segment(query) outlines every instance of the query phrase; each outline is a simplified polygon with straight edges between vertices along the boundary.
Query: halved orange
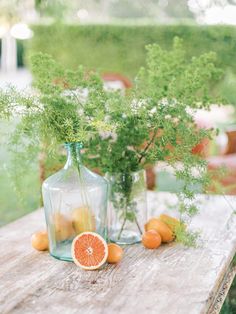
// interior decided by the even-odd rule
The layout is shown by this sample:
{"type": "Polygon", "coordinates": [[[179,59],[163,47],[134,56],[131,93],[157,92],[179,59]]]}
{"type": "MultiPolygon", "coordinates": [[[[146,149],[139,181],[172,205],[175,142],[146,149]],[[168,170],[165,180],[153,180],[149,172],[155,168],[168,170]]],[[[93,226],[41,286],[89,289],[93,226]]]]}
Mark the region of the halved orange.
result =
{"type": "Polygon", "coordinates": [[[71,251],[74,263],[82,268],[86,270],[94,270],[99,268],[106,262],[108,254],[108,248],[107,244],[103,238],[99,234],[92,232],[83,232],[74,238],[72,244],[71,251]]]}

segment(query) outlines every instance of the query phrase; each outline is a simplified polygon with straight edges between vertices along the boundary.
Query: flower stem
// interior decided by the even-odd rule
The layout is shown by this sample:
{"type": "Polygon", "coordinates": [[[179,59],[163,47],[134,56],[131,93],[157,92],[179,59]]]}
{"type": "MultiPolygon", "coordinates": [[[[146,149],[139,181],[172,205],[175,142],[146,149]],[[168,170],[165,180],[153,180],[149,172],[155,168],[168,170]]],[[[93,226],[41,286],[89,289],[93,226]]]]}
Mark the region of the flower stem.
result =
{"type": "Polygon", "coordinates": [[[90,218],[90,207],[88,198],[86,185],[84,181],[83,172],[82,174],[81,167],[80,152],[76,150],[75,144],[72,148],[72,157],[78,171],[78,178],[81,185],[81,198],[83,202],[83,206],[84,204],[86,207],[86,213],[83,218],[84,221],[82,222],[84,226],[88,226],[89,230],[92,230],[92,223],[90,218]],[[85,220],[87,219],[88,221],[85,220]]]}
{"type": "Polygon", "coordinates": [[[135,221],[139,231],[142,236],[142,230],[138,222],[136,215],[135,216],[135,221]]]}
{"type": "Polygon", "coordinates": [[[127,218],[125,217],[120,230],[118,236],[118,240],[120,240],[121,235],[123,231],[127,218]]]}

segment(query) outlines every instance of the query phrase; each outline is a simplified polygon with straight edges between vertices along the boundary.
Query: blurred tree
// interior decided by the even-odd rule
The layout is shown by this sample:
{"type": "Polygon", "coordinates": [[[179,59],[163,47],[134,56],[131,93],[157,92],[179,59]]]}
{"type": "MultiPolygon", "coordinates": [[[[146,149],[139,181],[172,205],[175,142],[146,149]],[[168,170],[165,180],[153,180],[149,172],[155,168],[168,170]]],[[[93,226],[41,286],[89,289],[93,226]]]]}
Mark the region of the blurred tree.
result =
{"type": "Polygon", "coordinates": [[[193,19],[193,15],[189,9],[188,5],[186,0],[181,0],[177,1],[173,0],[146,0],[145,2],[141,0],[136,1],[122,0],[114,0],[110,1],[109,10],[110,15],[114,17],[125,18],[137,18],[150,17],[154,18],[161,19],[161,21],[169,21],[170,19],[185,18],[189,18],[193,19]]]}
{"type": "Polygon", "coordinates": [[[13,24],[13,22],[16,22],[19,18],[19,12],[18,8],[19,0],[1,0],[0,5],[0,21],[1,25],[6,24],[13,24]]]}
{"type": "Polygon", "coordinates": [[[35,8],[40,15],[40,17],[45,17],[43,16],[52,17],[56,19],[61,20],[65,17],[68,12],[68,10],[71,6],[72,4],[70,0],[65,1],[63,0],[35,0],[35,8]]]}
{"type": "Polygon", "coordinates": [[[188,6],[188,1],[186,0],[177,0],[179,1],[173,0],[159,0],[159,6],[163,8],[164,11],[169,17],[177,19],[194,19],[194,15],[193,14],[190,10],[188,6]]]}
{"type": "Polygon", "coordinates": [[[150,1],[148,0],[144,2],[139,0],[135,1],[123,0],[114,0],[112,1],[111,1],[108,8],[108,12],[112,17],[123,18],[133,18],[150,17],[151,13],[149,10],[149,7],[150,1]]]}

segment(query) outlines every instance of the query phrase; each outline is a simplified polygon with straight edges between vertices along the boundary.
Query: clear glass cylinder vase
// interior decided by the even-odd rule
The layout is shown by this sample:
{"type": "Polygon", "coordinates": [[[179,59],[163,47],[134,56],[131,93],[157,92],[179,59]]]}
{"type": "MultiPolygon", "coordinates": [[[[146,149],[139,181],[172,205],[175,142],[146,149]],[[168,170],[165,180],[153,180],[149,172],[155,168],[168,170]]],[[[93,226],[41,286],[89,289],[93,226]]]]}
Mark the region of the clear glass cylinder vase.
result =
{"type": "Polygon", "coordinates": [[[82,147],[81,143],[66,143],[65,146],[67,150],[67,161],[63,169],[54,174],[45,180],[42,187],[43,198],[47,228],[49,239],[50,254],[56,258],[61,260],[72,261],[71,252],[71,243],[76,235],[86,231],[98,232],[104,239],[107,239],[107,211],[108,183],[106,179],[92,172],[82,164],[80,151],[82,147]]]}
{"type": "Polygon", "coordinates": [[[109,220],[108,224],[109,228],[109,237],[110,241],[120,244],[132,244],[140,242],[145,224],[147,220],[147,207],[146,184],[146,175],[144,169],[136,172],[126,173],[107,174],[106,177],[109,182],[109,220]]]}

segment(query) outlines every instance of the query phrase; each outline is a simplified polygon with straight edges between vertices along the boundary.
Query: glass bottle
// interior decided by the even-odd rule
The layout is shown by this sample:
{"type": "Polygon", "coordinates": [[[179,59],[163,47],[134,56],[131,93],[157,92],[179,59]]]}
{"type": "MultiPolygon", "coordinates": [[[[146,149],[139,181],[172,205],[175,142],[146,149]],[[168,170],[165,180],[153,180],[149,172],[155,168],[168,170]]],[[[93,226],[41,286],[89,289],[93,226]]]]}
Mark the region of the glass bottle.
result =
{"type": "Polygon", "coordinates": [[[71,243],[76,235],[86,231],[97,232],[107,240],[107,201],[108,183],[104,178],[92,172],[84,166],[81,161],[81,153],[82,143],[66,143],[65,146],[67,150],[67,160],[64,168],[51,176],[44,181],[42,188],[45,215],[49,239],[50,254],[56,258],[67,261],[72,261],[71,252],[71,243]]]}
{"type": "Polygon", "coordinates": [[[110,190],[109,191],[109,237],[110,241],[120,244],[132,244],[140,242],[145,224],[147,220],[147,208],[146,185],[146,174],[144,170],[139,170],[141,171],[126,173],[107,174],[106,177],[109,181],[110,190]]]}

